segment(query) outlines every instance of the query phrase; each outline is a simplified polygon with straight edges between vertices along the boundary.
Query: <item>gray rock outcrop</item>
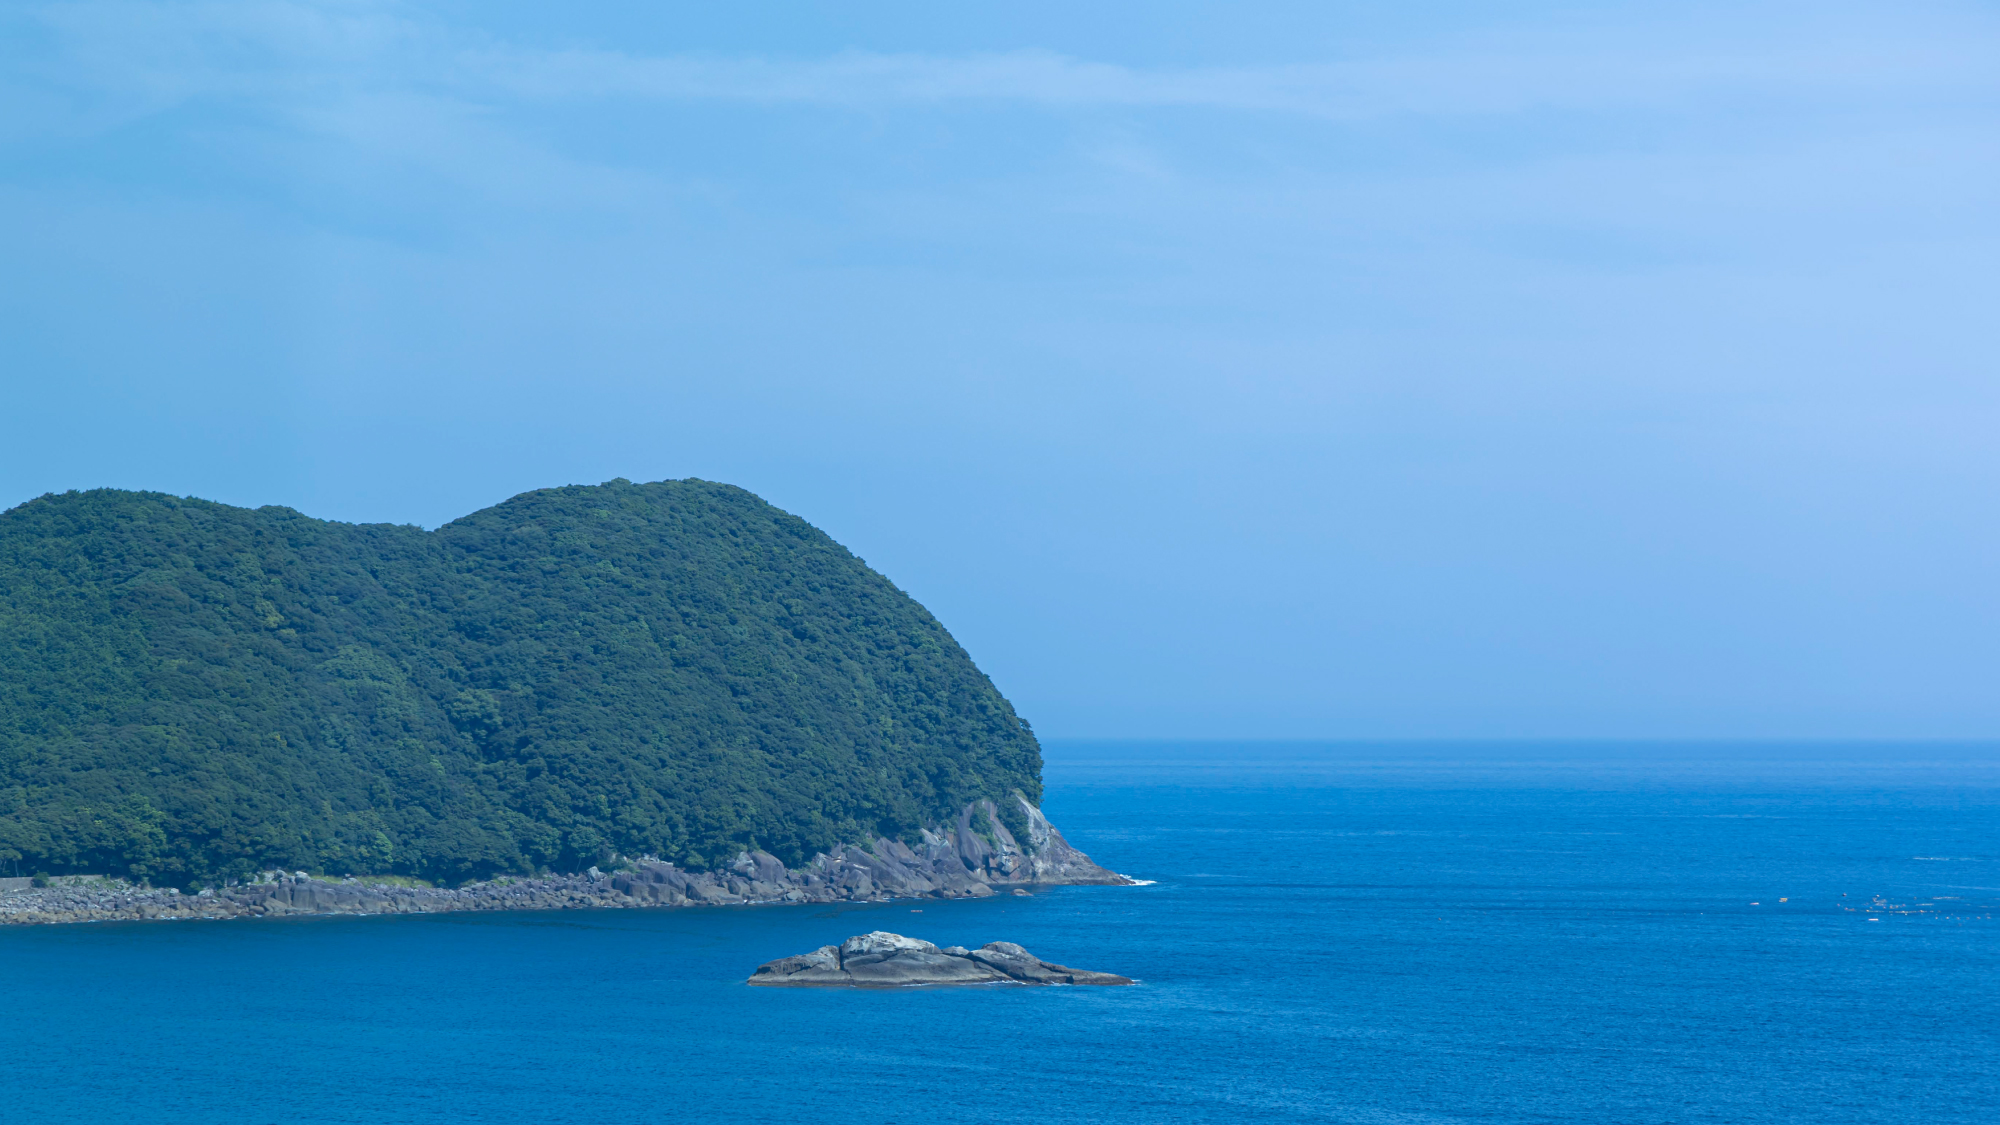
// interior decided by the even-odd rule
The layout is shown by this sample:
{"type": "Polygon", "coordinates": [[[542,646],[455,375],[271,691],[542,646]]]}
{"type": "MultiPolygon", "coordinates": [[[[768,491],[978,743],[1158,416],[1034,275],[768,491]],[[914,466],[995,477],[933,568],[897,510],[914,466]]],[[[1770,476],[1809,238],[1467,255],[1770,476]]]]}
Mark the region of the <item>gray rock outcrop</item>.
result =
{"type": "Polygon", "coordinates": [[[1073,846],[1019,793],[1013,795],[1028,823],[1028,840],[1018,840],[1004,827],[991,800],[968,805],[953,824],[925,828],[915,846],[883,837],[864,845],[844,845],[794,870],[763,851],[745,851],[720,870],[691,871],[662,860],[642,857],[618,871],[522,878],[505,877],[456,888],[439,888],[363,878],[321,879],[303,873],[272,872],[253,883],[186,894],[93,877],[58,877],[48,887],[0,890],[0,925],[165,918],[222,918],[308,914],[390,914],[478,910],[667,907],[764,903],[879,902],[894,898],[976,898],[1028,887],[1077,884],[1130,885],[1134,880],[1100,867],[1073,846]]]}
{"type": "Polygon", "coordinates": [[[1129,977],[1077,969],[1040,960],[1015,943],[993,942],[973,951],[957,946],[940,948],[929,942],[877,930],[801,955],[774,960],[759,967],[746,983],[758,986],[793,987],[896,987],[982,984],[1069,985],[1128,985],[1134,983],[1129,977]]]}

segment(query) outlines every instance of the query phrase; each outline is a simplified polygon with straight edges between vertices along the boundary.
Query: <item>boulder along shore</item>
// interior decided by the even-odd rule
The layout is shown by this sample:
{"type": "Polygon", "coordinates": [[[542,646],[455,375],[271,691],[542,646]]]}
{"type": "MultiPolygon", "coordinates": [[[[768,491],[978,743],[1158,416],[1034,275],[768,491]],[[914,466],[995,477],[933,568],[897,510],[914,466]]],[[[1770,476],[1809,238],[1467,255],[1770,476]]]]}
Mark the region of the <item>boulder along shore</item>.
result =
{"type": "Polygon", "coordinates": [[[93,876],[59,877],[45,887],[23,886],[29,880],[2,880],[0,894],[0,924],[48,924],[122,920],[221,919],[321,914],[399,914],[468,911],[670,907],[772,903],[876,902],[902,898],[977,898],[1044,885],[1131,885],[1136,881],[1101,867],[1066,842],[1040,811],[1017,796],[1029,822],[1029,840],[1019,841],[1001,824],[991,800],[967,805],[954,824],[925,829],[917,846],[881,837],[866,846],[845,845],[794,870],[763,851],[742,851],[726,869],[695,872],[658,859],[640,859],[612,872],[498,878],[454,888],[409,885],[366,877],[326,878],[274,871],[255,882],[186,893],[93,876]]]}

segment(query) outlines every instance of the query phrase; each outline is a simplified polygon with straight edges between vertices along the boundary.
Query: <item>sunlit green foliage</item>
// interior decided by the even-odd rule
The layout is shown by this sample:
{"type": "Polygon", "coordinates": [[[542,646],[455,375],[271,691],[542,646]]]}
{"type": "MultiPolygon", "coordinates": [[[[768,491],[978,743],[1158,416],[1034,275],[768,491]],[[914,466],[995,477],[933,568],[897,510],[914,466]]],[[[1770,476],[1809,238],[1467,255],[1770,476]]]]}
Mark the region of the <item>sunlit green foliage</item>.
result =
{"type": "Polygon", "coordinates": [[[107,872],[187,885],[274,867],[459,879],[504,871],[573,870],[616,854],[658,854],[703,867],[757,845],[794,864],[838,843],[876,834],[906,835],[980,797],[1039,796],[1040,753],[1033,735],[934,617],[823,533],[738,488],[695,480],[638,485],[622,482],[534,491],[440,528],[337,524],[274,507],[251,510],[158,494],[107,490],[46,496],[0,515],[0,869],[107,872]]]}

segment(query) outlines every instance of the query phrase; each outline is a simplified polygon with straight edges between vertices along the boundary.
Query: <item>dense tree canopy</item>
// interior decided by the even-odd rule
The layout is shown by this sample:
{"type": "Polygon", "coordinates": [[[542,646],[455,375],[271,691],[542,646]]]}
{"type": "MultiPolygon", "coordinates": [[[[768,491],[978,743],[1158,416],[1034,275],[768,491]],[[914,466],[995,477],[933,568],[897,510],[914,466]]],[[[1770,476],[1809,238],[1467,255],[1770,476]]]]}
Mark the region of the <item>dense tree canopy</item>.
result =
{"type": "Polygon", "coordinates": [[[1040,750],[1028,727],[931,614],[820,531],[739,488],[702,481],[619,482],[533,491],[440,528],[328,523],[277,506],[251,510],[159,494],[104,490],[46,496],[0,514],[0,869],[120,873],[185,885],[276,867],[458,879],[506,871],[578,868],[618,853],[659,855],[701,868],[754,845],[795,864],[841,841],[909,834],[981,797],[1039,796],[1040,750]]]}

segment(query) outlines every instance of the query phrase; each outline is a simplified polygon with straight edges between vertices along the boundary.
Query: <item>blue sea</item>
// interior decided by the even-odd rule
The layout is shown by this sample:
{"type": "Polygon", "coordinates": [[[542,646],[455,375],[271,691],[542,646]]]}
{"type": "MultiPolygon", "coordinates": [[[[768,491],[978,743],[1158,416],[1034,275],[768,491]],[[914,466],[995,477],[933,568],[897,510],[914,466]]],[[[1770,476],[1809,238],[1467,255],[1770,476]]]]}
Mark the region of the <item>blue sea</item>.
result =
{"type": "Polygon", "coordinates": [[[80,925],[0,930],[0,1049],[6,1060],[0,1118],[10,1122],[612,1123],[685,1121],[814,1123],[1349,1122],[1357,1123],[2000,1122],[2000,751],[1962,746],[1053,743],[1045,809],[1074,842],[1105,864],[1153,883],[951,903],[80,925]],[[1046,959],[1140,978],[1134,988],[958,989],[854,992],[751,989],[740,983],[758,963],[878,928],[960,945],[1015,940],[1046,959]]]}

